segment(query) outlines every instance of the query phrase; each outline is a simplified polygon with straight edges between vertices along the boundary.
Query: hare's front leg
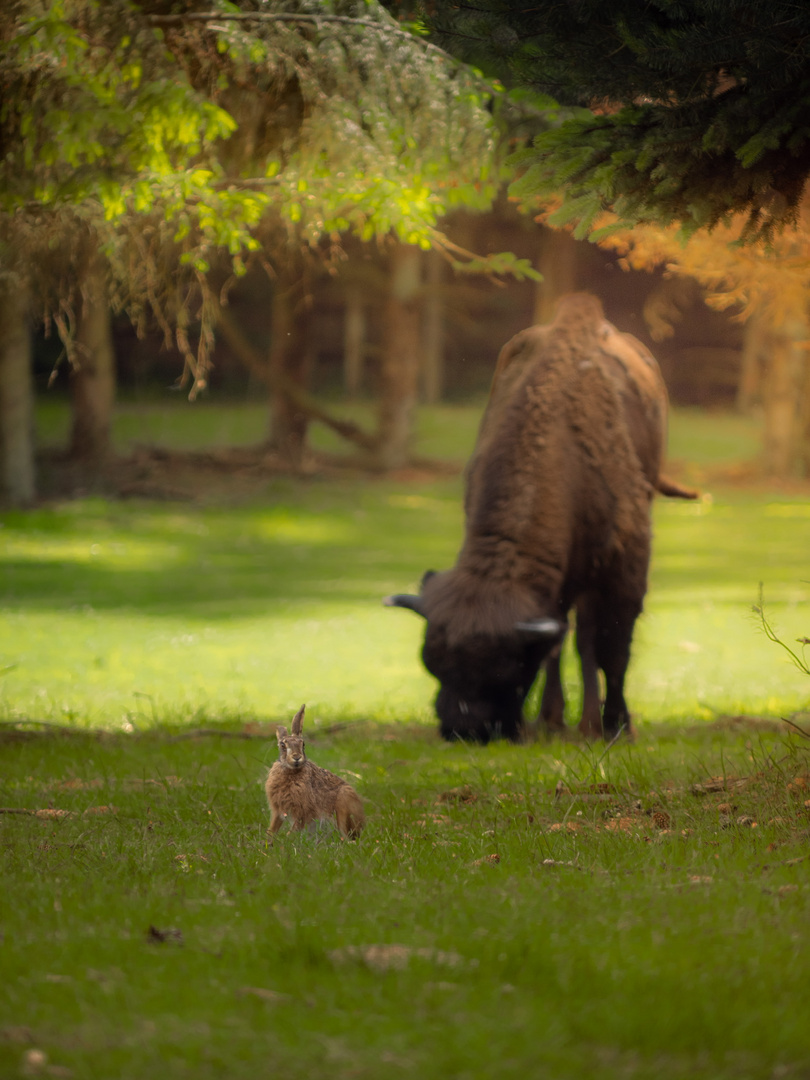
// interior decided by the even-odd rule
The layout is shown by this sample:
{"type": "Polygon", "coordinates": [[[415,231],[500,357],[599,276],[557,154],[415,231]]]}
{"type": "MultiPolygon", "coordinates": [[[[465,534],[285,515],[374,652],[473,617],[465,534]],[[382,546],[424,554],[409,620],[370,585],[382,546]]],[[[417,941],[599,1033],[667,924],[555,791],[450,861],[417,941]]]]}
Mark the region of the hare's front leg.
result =
{"type": "Polygon", "coordinates": [[[273,808],[270,826],[268,828],[267,833],[272,837],[278,832],[285,819],[285,815],[273,808]]]}

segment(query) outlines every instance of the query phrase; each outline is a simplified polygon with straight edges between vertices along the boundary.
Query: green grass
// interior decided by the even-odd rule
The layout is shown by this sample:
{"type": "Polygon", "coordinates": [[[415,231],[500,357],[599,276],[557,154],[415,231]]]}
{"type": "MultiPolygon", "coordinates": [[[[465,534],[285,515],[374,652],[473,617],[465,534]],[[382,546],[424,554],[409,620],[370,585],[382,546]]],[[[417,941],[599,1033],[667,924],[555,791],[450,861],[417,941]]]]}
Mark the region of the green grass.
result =
{"type": "MultiPolygon", "coordinates": [[[[381,596],[416,587],[424,569],[451,565],[462,535],[461,477],[416,484],[399,480],[267,480],[259,498],[226,506],[84,499],[0,517],[0,593],[6,613],[0,631],[0,715],[110,727],[192,719],[280,718],[304,699],[325,721],[348,716],[432,723],[433,682],[419,664],[420,621],[408,613],[381,608],[381,596]]],[[[656,541],[646,613],[639,622],[627,691],[639,724],[741,713],[776,717],[805,710],[810,693],[807,679],[764,639],[751,610],[762,582],[769,614],[787,641],[809,634],[807,552],[810,548],[810,504],[805,494],[757,494],[725,487],[696,503],[656,500],[656,541]]],[[[469,406],[424,410],[420,452],[464,461],[474,438],[477,411],[469,406]]],[[[754,446],[751,423],[688,412],[673,415],[671,443],[703,450],[725,430],[736,453],[744,430],[754,446]]],[[[209,406],[195,417],[211,439],[249,429],[255,407],[223,406],[222,416],[209,406]]],[[[574,661],[569,655],[565,670],[574,712],[579,691],[574,661]]],[[[726,458],[716,448],[692,459],[697,469],[726,458]]],[[[150,431],[167,406],[144,411],[140,429],[150,431]]],[[[176,445],[187,445],[184,424],[165,421],[176,445]]],[[[187,416],[181,402],[173,404],[172,415],[187,416]]]]}
{"type": "Polygon", "coordinates": [[[35,1049],[75,1078],[210,1077],[570,1077],[804,1077],[810,1061],[806,1019],[808,936],[807,833],[810,811],[787,784],[808,771],[807,744],[766,733],[735,736],[715,728],[691,735],[663,728],[636,745],[592,752],[572,744],[477,748],[440,744],[425,730],[369,726],[309,738],[309,754],[353,781],[366,801],[370,822],[359,844],[283,831],[272,848],[265,840],[267,812],[260,786],[271,742],[116,735],[104,741],[42,738],[4,744],[3,803],[23,808],[54,807],[74,813],[61,819],[0,815],[3,858],[0,1074],[23,1076],[26,1052],[35,1049]],[[755,777],[738,790],[695,796],[690,787],[710,775],[755,777]]]}
{"type": "Polygon", "coordinates": [[[749,416],[723,412],[710,412],[696,408],[680,408],[673,411],[669,434],[668,452],[670,460],[685,463],[699,469],[710,466],[746,463],[756,459],[760,450],[760,424],[749,416]]]}
{"type": "MultiPolygon", "coordinates": [[[[0,1077],[161,1078],[492,1078],[711,1080],[808,1076],[810,1058],[806,1013],[809,943],[810,742],[771,725],[716,717],[791,715],[807,709],[810,682],[762,632],[751,610],[762,581],[769,616],[786,641],[808,634],[810,503],[806,495],[718,488],[698,504],[657,500],[655,553],[647,610],[639,624],[627,693],[640,730],[636,744],[589,748],[569,741],[483,748],[439,743],[431,706],[434,686],[419,663],[420,620],[379,606],[381,595],[416,586],[423,569],[452,562],[461,536],[460,481],[269,480],[253,501],[223,506],[83,499],[0,516],[0,756],[0,808],[69,811],[60,817],[0,813],[0,1077]],[[313,760],[349,778],[367,802],[368,826],[359,844],[341,843],[333,833],[281,834],[269,847],[262,781],[276,752],[272,726],[306,700],[308,748],[313,760]],[[19,718],[107,732],[63,736],[19,718]],[[222,735],[184,737],[217,722],[222,735]]],[[[750,424],[690,412],[672,417],[672,454],[695,472],[754,453],[756,431],[750,424]]],[[[476,410],[444,408],[424,413],[421,453],[464,460],[474,435],[476,410]]],[[[232,443],[262,416],[236,409],[202,413],[205,429],[232,443]]],[[[579,692],[571,656],[565,667],[573,717],[579,692]]],[[[184,428],[166,415],[164,431],[186,446],[184,428]]],[[[132,430],[154,430],[151,411],[132,430]]]]}
{"type": "MultiPolygon", "coordinates": [[[[269,417],[267,405],[259,401],[244,403],[206,398],[191,404],[181,394],[167,393],[164,400],[144,402],[123,400],[117,407],[113,428],[113,443],[118,453],[129,453],[137,445],[158,445],[193,450],[209,449],[214,446],[241,446],[259,444],[267,435],[269,417]]],[[[417,426],[420,455],[464,462],[469,455],[476,436],[478,421],[486,400],[483,396],[479,401],[463,406],[422,407],[419,412],[417,426]]],[[[70,411],[64,399],[46,397],[37,400],[36,423],[39,444],[46,447],[66,446],[70,428],[70,411]]],[[[376,414],[373,404],[367,402],[335,403],[331,408],[335,415],[353,420],[369,431],[375,430],[376,414]]],[[[347,443],[318,423],[310,427],[310,442],[315,450],[333,453],[346,451],[347,443]]]]}

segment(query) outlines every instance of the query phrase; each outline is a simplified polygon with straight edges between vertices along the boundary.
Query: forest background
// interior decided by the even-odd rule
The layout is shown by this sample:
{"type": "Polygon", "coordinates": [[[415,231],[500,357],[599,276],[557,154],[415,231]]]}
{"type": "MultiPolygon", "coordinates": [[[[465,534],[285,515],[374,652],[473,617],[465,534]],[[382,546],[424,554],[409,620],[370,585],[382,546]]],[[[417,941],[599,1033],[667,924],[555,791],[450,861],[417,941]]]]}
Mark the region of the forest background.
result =
{"type": "MultiPolygon", "coordinates": [[[[161,6],[101,10],[17,4],[7,12],[5,69],[12,91],[5,114],[4,339],[0,400],[3,488],[10,503],[24,504],[36,495],[31,389],[70,399],[73,418],[65,456],[75,467],[52,482],[115,486],[109,433],[115,394],[151,396],[174,384],[194,401],[203,393],[268,399],[268,425],[261,449],[265,462],[301,468],[311,421],[336,430],[368,468],[402,467],[410,460],[416,404],[485,394],[497,349],[518,329],[552,317],[557,296],[578,287],[598,293],[614,323],[644,340],[659,358],[674,403],[755,411],[762,423],[761,471],[787,479],[808,471],[808,427],[801,221],[781,240],[761,239],[740,252],[727,245],[743,228],[744,217],[682,244],[672,229],[642,225],[630,233],[602,228],[591,244],[571,208],[555,209],[565,185],[540,199],[527,190],[537,172],[530,150],[577,122],[576,109],[562,108],[538,92],[509,92],[409,32],[415,9],[393,4],[401,26],[372,4],[302,5],[281,16],[223,5],[206,17],[166,13],[161,6]],[[339,398],[370,397],[378,404],[370,428],[328,406],[339,398]],[[528,166],[515,196],[508,198],[506,183],[523,146],[528,166]],[[26,326],[32,317],[39,330],[30,354],[26,326]],[[548,215],[573,221],[567,228],[548,228],[548,215]]],[[[51,453],[40,466],[54,473],[51,453]]]]}

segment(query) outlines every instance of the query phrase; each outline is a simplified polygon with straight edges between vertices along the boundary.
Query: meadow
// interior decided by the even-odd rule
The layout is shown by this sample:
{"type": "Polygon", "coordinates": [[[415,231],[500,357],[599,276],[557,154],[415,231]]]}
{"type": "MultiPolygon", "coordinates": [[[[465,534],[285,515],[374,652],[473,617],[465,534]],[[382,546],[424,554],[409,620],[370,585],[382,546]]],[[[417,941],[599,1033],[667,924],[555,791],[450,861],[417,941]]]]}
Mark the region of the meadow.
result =
{"type": "MultiPolygon", "coordinates": [[[[767,617],[786,644],[808,634],[810,499],[806,488],[732,484],[735,468],[756,454],[756,426],[743,418],[675,412],[669,448],[679,476],[702,486],[700,502],[656,501],[656,542],[647,607],[638,629],[627,694],[639,730],[636,743],[589,747],[572,740],[480,747],[440,743],[434,731],[432,681],[419,665],[419,619],[380,607],[381,596],[415,587],[423,570],[452,562],[461,534],[460,476],[423,472],[376,479],[349,472],[300,480],[269,476],[246,497],[172,501],[76,499],[0,516],[0,755],[0,833],[4,887],[0,899],[0,1076],[88,1077],[435,1077],[807,1077],[810,1073],[808,1024],[810,741],[805,735],[810,680],[766,634],[753,608],[762,589],[767,617]],[[274,730],[305,700],[309,756],[352,782],[366,801],[369,825],[356,845],[328,831],[267,839],[263,780],[275,754],[274,730]]],[[[203,430],[222,443],[249,442],[261,435],[262,409],[213,406],[193,420],[178,407],[122,409],[116,434],[122,449],[135,437],[199,447],[203,430]]],[[[463,462],[474,438],[477,409],[448,406],[422,412],[419,452],[463,462]]],[[[572,722],[578,699],[576,664],[569,654],[565,667],[572,722]]],[[[49,405],[40,420],[59,439],[59,408],[49,405]]]]}

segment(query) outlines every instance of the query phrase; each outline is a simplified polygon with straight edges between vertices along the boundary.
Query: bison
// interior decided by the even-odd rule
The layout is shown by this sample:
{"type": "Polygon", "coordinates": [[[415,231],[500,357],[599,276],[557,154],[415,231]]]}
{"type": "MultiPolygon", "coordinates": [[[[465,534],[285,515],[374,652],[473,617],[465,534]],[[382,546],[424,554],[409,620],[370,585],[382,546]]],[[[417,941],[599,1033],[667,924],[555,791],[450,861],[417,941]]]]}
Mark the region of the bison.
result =
{"type": "Polygon", "coordinates": [[[454,569],[425,573],[419,595],[400,594],[384,599],[387,605],[409,608],[426,618],[423,664],[441,683],[435,704],[442,737],[486,742],[497,736],[519,741],[523,734],[523,702],[542,664],[548,662],[540,719],[551,729],[563,727],[563,699],[558,656],[571,611],[576,610],[576,640],[583,670],[584,696],[580,731],[586,738],[611,738],[632,728],[623,690],[633,631],[646,592],[651,540],[650,508],[655,491],[688,499],[696,496],[660,474],[666,434],[667,394],[656,361],[641,343],[607,323],[599,299],[579,292],[562,298],[553,324],[529,328],[512,338],[501,351],[466,480],[466,534],[454,569]],[[604,673],[605,699],[601,707],[598,668],[604,673]]]}

